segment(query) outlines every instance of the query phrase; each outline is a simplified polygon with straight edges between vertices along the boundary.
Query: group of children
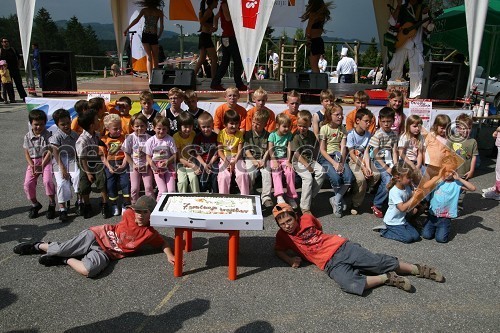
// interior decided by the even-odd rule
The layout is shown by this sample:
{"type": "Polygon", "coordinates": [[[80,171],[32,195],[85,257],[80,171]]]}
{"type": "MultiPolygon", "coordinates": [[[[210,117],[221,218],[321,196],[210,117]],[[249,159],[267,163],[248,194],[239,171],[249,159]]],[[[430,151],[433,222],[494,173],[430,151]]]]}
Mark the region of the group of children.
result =
{"type": "Polygon", "coordinates": [[[38,176],[42,174],[50,202],[46,217],[55,218],[56,194],[62,222],[66,220],[72,192],[78,193],[77,211],[86,218],[91,216],[89,197],[92,183],[102,194],[102,216],[119,215],[118,192],[123,192],[123,208],[137,201],[142,184],[146,195],[154,197],[155,183],[158,190],[157,200],[163,192],[207,192],[229,194],[233,179],[242,195],[254,193],[255,183],[260,174],[262,184],[261,197],[263,206],[269,208],[285,202],[304,213],[310,213],[312,200],[318,193],[327,177],[334,192],[329,201],[335,217],[343,217],[349,204],[351,214],[358,214],[368,189],[379,183],[371,207],[375,217],[384,218],[385,227],[380,230],[382,236],[404,242],[411,242],[421,238],[414,227],[405,220],[406,213],[415,210],[420,201],[430,201],[429,220],[423,236],[446,243],[448,237],[434,230],[450,224],[442,219],[456,218],[458,198],[463,190],[476,190],[468,180],[473,176],[478,153],[476,140],[469,138],[473,120],[464,113],[457,118],[454,140],[449,140],[450,118],[445,115],[437,115],[430,133],[423,133],[421,118],[415,115],[406,117],[403,111],[403,95],[396,91],[389,96],[389,105],[380,110],[377,122],[371,111],[366,108],[369,97],[364,91],[356,92],[354,99],[355,109],[347,114],[345,127],[343,123],[343,110],[329,89],[320,93],[322,109],[314,114],[300,109],[300,94],[294,90],[287,94],[287,110],[277,115],[266,106],[267,94],[261,87],[253,92],[254,107],[248,110],[237,104],[240,92],[234,87],[225,90],[225,103],[218,107],[214,115],[198,108],[196,92],[173,88],[168,92],[170,107],[160,112],[154,110],[152,93],[145,91],[140,94],[141,112],[130,117],[131,100],[124,96],[115,103],[106,105],[101,98],[77,102],[75,108],[78,115],[73,121],[66,110],[58,110],[52,115],[58,130],[53,135],[44,128],[48,117],[38,109],[30,112],[31,131],[26,135],[24,146],[29,167],[26,174],[25,191],[32,204],[30,218],[36,217],[41,207],[34,190],[38,176]],[[456,167],[446,174],[441,173],[443,158],[449,155],[462,157],[452,160],[456,167]],[[297,205],[296,174],[302,181],[300,201],[297,205]],[[445,186],[449,181],[457,184],[454,190],[445,186]],[[56,177],[57,191],[52,182],[52,172],[56,177]],[[188,110],[181,110],[182,100],[188,105],[188,110]],[[451,196],[453,200],[442,200],[441,196],[451,196]]]}

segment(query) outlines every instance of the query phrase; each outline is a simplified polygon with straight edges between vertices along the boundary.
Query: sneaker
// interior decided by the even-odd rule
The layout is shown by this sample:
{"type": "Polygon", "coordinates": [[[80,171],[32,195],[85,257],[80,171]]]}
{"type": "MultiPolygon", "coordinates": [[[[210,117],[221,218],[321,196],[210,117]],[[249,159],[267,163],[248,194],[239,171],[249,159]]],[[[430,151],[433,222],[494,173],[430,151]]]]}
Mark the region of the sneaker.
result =
{"type": "Polygon", "coordinates": [[[396,272],[392,271],[387,273],[386,274],[388,279],[385,283],[386,285],[393,286],[408,292],[411,291],[412,287],[411,283],[408,278],[401,276],[397,275],[396,272]]]}
{"type": "Polygon", "coordinates": [[[480,190],[484,193],[494,191],[496,190],[496,186],[491,186],[493,187],[491,187],[480,190]]]}
{"type": "Polygon", "coordinates": [[[268,199],[263,202],[263,206],[266,208],[272,208],[274,205],[272,201],[273,200],[268,199]]]}
{"type": "Polygon", "coordinates": [[[65,211],[60,211],[59,217],[59,221],[62,222],[66,222],[68,219],[68,214],[67,210],[63,210],[65,211]]]}
{"type": "Polygon", "coordinates": [[[387,228],[388,227],[384,224],[382,225],[376,226],[371,229],[376,232],[380,232],[382,230],[386,230],[387,228]]]}
{"type": "Polygon", "coordinates": [[[78,216],[82,216],[84,215],[85,205],[83,203],[79,202],[75,202],[76,211],[76,215],[78,216]]]}
{"type": "Polygon", "coordinates": [[[120,211],[117,205],[115,204],[111,206],[112,215],[115,216],[120,216],[120,211]]]}
{"type": "Polygon", "coordinates": [[[335,196],[331,196],[329,200],[330,205],[332,206],[333,212],[334,217],[339,218],[343,217],[342,216],[342,209],[341,205],[337,205],[337,203],[335,200],[335,196]]]}
{"type": "Polygon", "coordinates": [[[24,242],[17,245],[13,248],[13,252],[20,255],[25,255],[40,254],[44,253],[43,251],[39,250],[35,247],[35,245],[41,243],[39,242],[24,242]]]}
{"type": "Polygon", "coordinates": [[[294,210],[298,208],[298,206],[294,198],[287,197],[286,200],[286,201],[294,210]]]}
{"type": "Polygon", "coordinates": [[[213,90],[218,91],[225,91],[225,88],[220,84],[216,85],[212,85],[209,87],[213,90]]]}
{"type": "Polygon", "coordinates": [[[83,215],[84,219],[87,219],[92,217],[92,206],[89,204],[85,204],[87,205],[82,204],[82,206],[83,206],[81,215],[83,215]]]}
{"type": "Polygon", "coordinates": [[[373,212],[374,215],[379,218],[383,218],[384,214],[383,213],[379,208],[374,205],[372,206],[371,207],[371,208],[373,212]]]}
{"type": "Polygon", "coordinates": [[[283,197],[282,196],[278,196],[277,198],[277,202],[278,204],[283,203],[285,203],[285,201],[283,197]]]}
{"type": "Polygon", "coordinates": [[[351,215],[358,215],[359,213],[359,207],[357,207],[353,206],[350,211],[351,215]]]}
{"type": "Polygon", "coordinates": [[[240,92],[243,91],[247,91],[248,89],[248,87],[247,86],[243,84],[244,85],[237,86],[237,88],[240,92]]]}
{"type": "Polygon", "coordinates": [[[64,260],[66,259],[61,257],[55,256],[53,256],[45,254],[46,255],[42,255],[39,259],[39,263],[43,265],[48,267],[51,266],[63,265],[65,264],[64,260]]]}
{"type": "Polygon", "coordinates": [[[46,215],[47,219],[54,219],[56,214],[55,212],[55,208],[56,208],[54,204],[50,204],[47,211],[46,215]]]}
{"type": "Polygon", "coordinates": [[[37,218],[39,210],[43,207],[38,201],[36,205],[31,207],[29,213],[29,218],[32,219],[37,218]]]}
{"type": "Polygon", "coordinates": [[[109,208],[108,203],[101,203],[101,215],[102,215],[104,219],[106,219],[110,217],[109,212],[109,208]]]}
{"type": "Polygon", "coordinates": [[[484,193],[483,192],[482,196],[487,199],[491,199],[495,200],[500,201],[500,193],[498,193],[495,191],[492,191],[484,193]]]}

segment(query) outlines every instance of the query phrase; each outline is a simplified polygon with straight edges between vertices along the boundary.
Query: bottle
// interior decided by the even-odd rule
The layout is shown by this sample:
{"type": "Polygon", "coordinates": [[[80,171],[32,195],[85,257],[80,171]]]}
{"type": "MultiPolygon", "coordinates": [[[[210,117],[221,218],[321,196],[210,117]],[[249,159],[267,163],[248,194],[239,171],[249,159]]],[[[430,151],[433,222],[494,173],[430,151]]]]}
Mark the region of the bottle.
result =
{"type": "Polygon", "coordinates": [[[485,117],[489,116],[489,103],[486,103],[485,106],[484,111],[484,115],[485,117]]]}
{"type": "Polygon", "coordinates": [[[478,107],[477,117],[483,117],[484,113],[484,100],[483,98],[480,102],[479,109],[478,107]]]}
{"type": "Polygon", "coordinates": [[[472,111],[472,115],[473,117],[477,117],[478,109],[478,105],[476,105],[478,104],[474,105],[472,111]]]}

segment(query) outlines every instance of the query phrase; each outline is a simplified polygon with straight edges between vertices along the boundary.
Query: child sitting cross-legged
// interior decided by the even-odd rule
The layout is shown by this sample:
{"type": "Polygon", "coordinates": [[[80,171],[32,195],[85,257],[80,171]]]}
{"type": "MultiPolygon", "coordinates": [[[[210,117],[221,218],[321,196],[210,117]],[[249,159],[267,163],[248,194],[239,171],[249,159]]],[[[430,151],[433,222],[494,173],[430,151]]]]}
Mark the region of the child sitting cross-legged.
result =
{"type": "Polygon", "coordinates": [[[294,268],[299,268],[304,258],[326,272],[334,280],[338,283],[343,291],[358,295],[363,295],[364,291],[382,285],[394,286],[405,291],[412,291],[412,286],[409,279],[398,274],[411,275],[444,283],[444,277],[436,268],[421,264],[412,264],[404,262],[391,255],[373,253],[354,242],[335,234],[327,234],[323,232],[321,222],[310,214],[297,215],[291,206],[285,203],[274,206],[273,215],[280,229],[276,233],[274,250],[277,256],[294,268]],[[288,253],[291,249],[296,255],[288,253]]]}

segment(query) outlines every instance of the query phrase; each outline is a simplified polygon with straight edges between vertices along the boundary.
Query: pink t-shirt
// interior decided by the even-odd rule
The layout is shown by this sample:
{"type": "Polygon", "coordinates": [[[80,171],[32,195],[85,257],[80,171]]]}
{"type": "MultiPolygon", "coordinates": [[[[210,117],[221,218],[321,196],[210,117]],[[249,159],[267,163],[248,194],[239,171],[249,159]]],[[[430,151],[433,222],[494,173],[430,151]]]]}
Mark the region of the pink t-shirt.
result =
{"type": "Polygon", "coordinates": [[[160,172],[162,171],[164,172],[168,171],[167,161],[171,156],[176,154],[177,150],[176,145],[174,139],[170,135],[166,135],[165,137],[161,139],[156,136],[153,136],[146,141],[145,148],[146,154],[150,156],[153,162],[160,172]]]}
{"type": "Polygon", "coordinates": [[[125,140],[122,146],[122,151],[128,154],[132,157],[134,164],[139,167],[143,167],[147,165],[146,156],[146,152],[145,148],[147,140],[151,137],[148,133],[138,136],[134,132],[133,134],[128,135],[125,140]]]}

